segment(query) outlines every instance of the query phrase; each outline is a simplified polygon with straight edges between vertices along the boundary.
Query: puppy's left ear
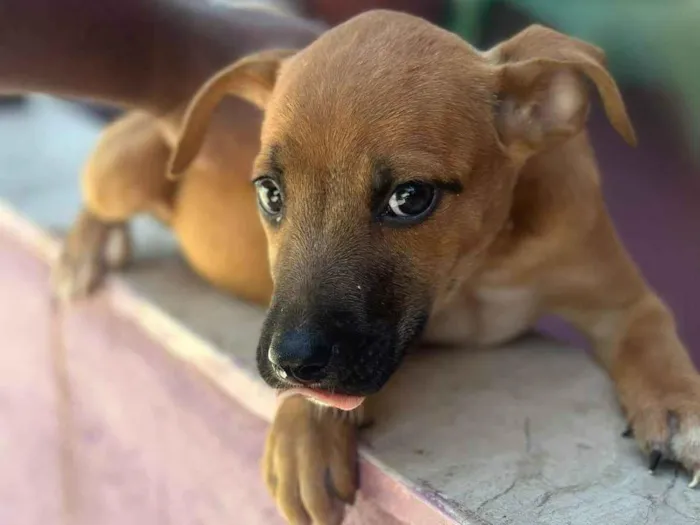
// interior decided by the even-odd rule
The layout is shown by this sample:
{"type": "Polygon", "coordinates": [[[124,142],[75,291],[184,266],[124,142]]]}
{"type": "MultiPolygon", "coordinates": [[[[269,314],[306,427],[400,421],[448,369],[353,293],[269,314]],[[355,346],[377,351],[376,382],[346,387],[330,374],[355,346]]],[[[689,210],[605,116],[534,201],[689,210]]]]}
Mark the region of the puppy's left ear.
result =
{"type": "Polygon", "coordinates": [[[526,156],[579,133],[585,125],[589,107],[589,95],[585,79],[593,83],[601,97],[608,119],[620,135],[631,145],[636,145],[636,136],[617,85],[605,67],[605,54],[600,48],[542,26],[534,25],[488,51],[485,56],[491,63],[497,66],[499,103],[496,112],[496,127],[502,142],[513,153],[526,156]]]}
{"type": "Polygon", "coordinates": [[[175,178],[187,169],[198,153],[203,143],[209,123],[216,108],[225,96],[230,95],[237,96],[257,106],[261,109],[265,109],[277,79],[280,68],[284,61],[298,51],[277,49],[264,51],[247,56],[219,72],[207,81],[194,96],[185,112],[179,137],[170,160],[168,173],[171,178],[175,178]]]}

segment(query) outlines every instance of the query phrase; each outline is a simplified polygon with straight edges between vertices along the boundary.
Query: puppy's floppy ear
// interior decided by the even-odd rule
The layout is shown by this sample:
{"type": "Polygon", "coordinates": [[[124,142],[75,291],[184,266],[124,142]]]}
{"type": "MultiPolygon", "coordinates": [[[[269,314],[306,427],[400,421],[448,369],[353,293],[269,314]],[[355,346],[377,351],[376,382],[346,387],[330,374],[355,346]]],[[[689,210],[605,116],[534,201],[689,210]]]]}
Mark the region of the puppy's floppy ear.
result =
{"type": "Polygon", "coordinates": [[[589,103],[586,79],[593,83],[600,95],[608,118],[612,125],[628,144],[636,146],[636,136],[617,85],[605,67],[605,54],[600,48],[535,24],[485,53],[486,58],[497,66],[499,103],[497,108],[496,123],[500,137],[506,147],[531,153],[555,141],[568,138],[579,132],[584,127],[588,112],[589,103]]]}
{"type": "Polygon", "coordinates": [[[237,96],[263,109],[267,104],[276,82],[280,67],[284,60],[295,54],[295,50],[276,49],[263,51],[245,57],[219,72],[207,81],[199,90],[190,102],[183,119],[180,134],[170,161],[168,173],[171,178],[175,178],[185,170],[195,158],[203,143],[210,120],[216,108],[225,96],[230,95],[237,96]]]}

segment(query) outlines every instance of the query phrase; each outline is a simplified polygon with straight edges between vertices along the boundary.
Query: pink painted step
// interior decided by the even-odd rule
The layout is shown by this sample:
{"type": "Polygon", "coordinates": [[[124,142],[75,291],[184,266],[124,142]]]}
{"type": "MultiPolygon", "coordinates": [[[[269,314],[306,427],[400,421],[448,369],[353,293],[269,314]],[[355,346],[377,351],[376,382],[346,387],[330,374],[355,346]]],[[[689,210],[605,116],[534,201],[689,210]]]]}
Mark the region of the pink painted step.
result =
{"type": "Polygon", "coordinates": [[[281,523],[260,482],[258,465],[266,424],[207,383],[195,370],[173,359],[133,322],[113,312],[107,295],[63,313],[53,312],[48,299],[47,266],[5,234],[0,233],[0,321],[4,344],[0,359],[0,416],[3,430],[0,485],[0,523],[21,525],[59,523],[65,514],[74,517],[72,523],[91,525],[281,523]]]}

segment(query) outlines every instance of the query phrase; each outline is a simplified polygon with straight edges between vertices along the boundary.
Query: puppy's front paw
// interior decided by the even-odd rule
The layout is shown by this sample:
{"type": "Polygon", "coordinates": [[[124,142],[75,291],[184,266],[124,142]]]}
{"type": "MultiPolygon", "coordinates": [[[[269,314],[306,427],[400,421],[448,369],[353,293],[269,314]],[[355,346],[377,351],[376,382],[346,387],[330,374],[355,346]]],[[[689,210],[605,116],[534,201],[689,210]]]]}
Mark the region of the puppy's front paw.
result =
{"type": "Polygon", "coordinates": [[[80,298],[89,294],[100,284],[109,270],[120,269],[129,262],[131,254],[131,242],[127,225],[123,223],[117,224],[105,224],[87,213],[83,212],[79,217],[64,243],[58,258],[52,267],[51,284],[55,296],[62,300],[71,300],[80,298]]]}
{"type": "MultiPolygon", "coordinates": [[[[680,380],[667,391],[646,392],[637,396],[637,401],[627,409],[630,427],[625,434],[636,439],[641,449],[649,455],[649,468],[651,472],[655,471],[662,459],[673,461],[683,466],[691,475],[690,488],[700,485],[700,378],[689,381],[680,380]]],[[[667,382],[668,386],[674,382],[667,382]]]]}
{"type": "Polygon", "coordinates": [[[266,483],[282,514],[291,524],[338,525],[343,519],[345,503],[351,504],[354,500],[357,484],[357,428],[353,422],[332,410],[316,406],[301,396],[293,396],[284,400],[279,408],[267,439],[263,469],[266,483]]]}

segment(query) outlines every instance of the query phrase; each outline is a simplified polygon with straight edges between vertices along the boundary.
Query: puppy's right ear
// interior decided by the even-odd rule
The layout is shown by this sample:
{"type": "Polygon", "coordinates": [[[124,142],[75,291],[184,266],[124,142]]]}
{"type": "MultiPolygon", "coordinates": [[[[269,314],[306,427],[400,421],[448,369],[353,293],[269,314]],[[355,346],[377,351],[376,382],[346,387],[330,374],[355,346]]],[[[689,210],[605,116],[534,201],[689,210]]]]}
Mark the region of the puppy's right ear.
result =
{"type": "Polygon", "coordinates": [[[267,104],[276,82],[280,67],[284,60],[294,55],[297,51],[276,49],[264,51],[247,56],[219,72],[207,81],[194,96],[185,112],[179,137],[170,160],[168,174],[170,178],[175,178],[187,169],[198,153],[203,143],[212,114],[224,97],[228,95],[237,96],[263,109],[267,104]]]}
{"type": "Polygon", "coordinates": [[[588,84],[592,84],[599,94],[610,123],[630,145],[636,145],[636,137],[619,90],[613,78],[606,68],[604,52],[600,48],[545,27],[536,25],[530,27],[485,53],[486,58],[495,65],[498,78],[496,120],[497,130],[504,145],[518,155],[528,155],[557,141],[569,138],[582,130],[587,119],[589,104],[588,84]]]}

